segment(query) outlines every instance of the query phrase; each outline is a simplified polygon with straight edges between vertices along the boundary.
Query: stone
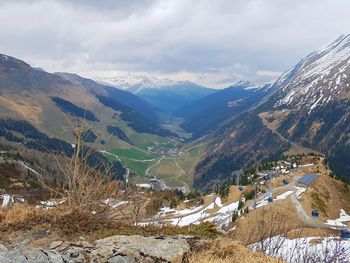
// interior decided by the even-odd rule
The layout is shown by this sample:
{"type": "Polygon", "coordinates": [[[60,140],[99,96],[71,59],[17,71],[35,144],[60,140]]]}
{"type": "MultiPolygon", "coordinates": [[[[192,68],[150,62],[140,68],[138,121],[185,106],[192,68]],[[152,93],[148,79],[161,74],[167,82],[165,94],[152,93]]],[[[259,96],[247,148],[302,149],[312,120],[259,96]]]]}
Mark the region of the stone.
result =
{"type": "Polygon", "coordinates": [[[135,259],[133,257],[127,256],[123,256],[117,255],[119,256],[115,256],[111,258],[106,262],[110,263],[135,263],[135,259]]]}
{"type": "Polygon", "coordinates": [[[100,240],[96,241],[96,247],[109,246],[113,246],[115,249],[117,254],[128,255],[133,256],[137,258],[137,254],[144,258],[148,257],[153,259],[157,259],[161,262],[162,260],[165,261],[177,263],[178,262],[182,262],[185,255],[187,253],[190,251],[190,247],[186,240],[177,238],[169,237],[157,237],[129,236],[124,236],[114,236],[100,240]]]}
{"type": "Polygon", "coordinates": [[[113,251],[113,246],[104,246],[100,247],[92,251],[91,254],[93,256],[97,256],[97,255],[102,257],[104,258],[108,258],[112,257],[114,252],[113,251]]]}
{"type": "Polygon", "coordinates": [[[0,250],[8,250],[4,245],[0,244],[0,250]]]}
{"type": "Polygon", "coordinates": [[[63,256],[51,251],[46,251],[46,250],[27,248],[23,248],[19,249],[4,251],[0,251],[0,262],[3,263],[11,263],[15,262],[26,263],[60,263],[69,262],[66,260],[68,259],[63,256]]]}
{"type": "Polygon", "coordinates": [[[15,262],[32,263],[36,262],[41,263],[61,263],[65,262],[74,263],[88,262],[103,263],[132,263],[136,262],[147,263],[156,263],[166,262],[179,263],[184,261],[187,253],[190,251],[190,246],[184,237],[150,236],[152,237],[134,236],[124,236],[114,236],[89,243],[85,241],[71,242],[56,241],[51,244],[49,250],[29,248],[14,249],[12,250],[0,249],[0,263],[6,263],[15,262]]]}
{"type": "Polygon", "coordinates": [[[61,246],[64,242],[65,241],[54,241],[54,243],[53,241],[49,247],[51,249],[55,249],[61,246]]]}

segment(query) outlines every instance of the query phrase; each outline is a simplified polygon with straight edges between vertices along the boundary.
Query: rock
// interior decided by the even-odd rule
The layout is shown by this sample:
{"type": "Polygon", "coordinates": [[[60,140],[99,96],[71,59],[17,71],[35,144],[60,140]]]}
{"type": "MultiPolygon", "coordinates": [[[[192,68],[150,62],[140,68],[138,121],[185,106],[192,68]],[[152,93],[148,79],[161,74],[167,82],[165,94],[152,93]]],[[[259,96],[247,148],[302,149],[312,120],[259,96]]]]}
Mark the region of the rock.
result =
{"type": "Polygon", "coordinates": [[[134,263],[135,261],[132,257],[126,256],[115,256],[111,258],[108,261],[108,263],[134,263]]]}
{"type": "Polygon", "coordinates": [[[158,262],[182,262],[185,255],[187,253],[190,251],[190,247],[186,240],[182,238],[180,239],[172,237],[161,237],[163,238],[155,237],[131,236],[115,236],[96,241],[96,248],[100,247],[107,246],[113,247],[118,255],[128,255],[132,256],[136,259],[144,258],[148,257],[155,260],[158,260],[158,262]]]}
{"type": "Polygon", "coordinates": [[[24,249],[19,249],[11,250],[3,251],[5,250],[0,251],[0,262],[3,263],[11,263],[15,262],[26,263],[61,263],[68,262],[67,258],[55,252],[37,249],[27,248],[22,248],[24,249]]]}
{"type": "Polygon", "coordinates": [[[96,249],[91,252],[91,256],[99,256],[103,258],[108,258],[112,257],[114,252],[113,249],[115,247],[111,246],[103,246],[101,247],[96,249]]]}
{"type": "Polygon", "coordinates": [[[51,249],[55,249],[61,246],[64,242],[65,241],[54,241],[54,243],[53,241],[49,247],[51,249]]]}
{"type": "Polygon", "coordinates": [[[71,247],[63,253],[64,255],[70,259],[69,263],[70,262],[86,262],[86,257],[87,251],[86,251],[82,248],[71,247]]]}
{"type": "Polygon", "coordinates": [[[4,245],[0,244],[0,250],[7,250],[7,249],[4,245]]]}
{"type": "Polygon", "coordinates": [[[15,262],[32,263],[36,262],[43,263],[61,263],[65,262],[74,263],[88,262],[101,263],[132,263],[136,262],[149,263],[155,263],[168,262],[179,263],[184,261],[186,254],[190,251],[190,247],[185,237],[168,237],[164,236],[160,237],[124,236],[113,236],[108,238],[103,239],[90,243],[85,241],[71,242],[55,241],[50,246],[50,250],[45,250],[29,248],[16,249],[12,250],[0,249],[0,263],[6,263],[15,262]]]}

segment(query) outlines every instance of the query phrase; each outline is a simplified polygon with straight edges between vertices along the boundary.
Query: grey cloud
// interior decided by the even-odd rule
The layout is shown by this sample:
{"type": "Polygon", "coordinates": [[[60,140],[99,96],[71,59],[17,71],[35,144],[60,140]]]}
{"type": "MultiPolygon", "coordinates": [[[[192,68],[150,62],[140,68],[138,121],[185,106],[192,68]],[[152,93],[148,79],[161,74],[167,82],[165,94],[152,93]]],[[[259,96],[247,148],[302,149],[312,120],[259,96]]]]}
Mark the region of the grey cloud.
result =
{"type": "Polygon", "coordinates": [[[197,75],[199,80],[207,81],[208,85],[224,83],[242,78],[260,82],[272,80],[274,76],[257,74],[258,71],[284,71],[309,52],[331,41],[343,33],[348,33],[350,2],[346,0],[301,0],[297,1],[277,0],[181,0],[111,1],[56,0],[46,1],[25,0],[20,1],[0,1],[0,52],[19,57],[37,66],[43,67],[50,71],[101,71],[105,70],[154,72],[158,74],[172,74],[183,70],[197,75]],[[214,73],[222,77],[213,79],[214,73]]]}

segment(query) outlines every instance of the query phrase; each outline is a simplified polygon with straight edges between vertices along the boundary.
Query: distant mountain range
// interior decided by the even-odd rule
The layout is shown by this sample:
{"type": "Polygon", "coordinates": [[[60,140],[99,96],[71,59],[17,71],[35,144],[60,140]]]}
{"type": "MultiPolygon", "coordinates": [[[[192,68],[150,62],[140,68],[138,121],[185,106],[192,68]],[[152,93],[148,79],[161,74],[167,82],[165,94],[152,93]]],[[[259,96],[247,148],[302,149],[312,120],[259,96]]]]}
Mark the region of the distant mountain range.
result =
{"type": "Polygon", "coordinates": [[[204,87],[189,81],[175,81],[164,78],[149,76],[133,76],[129,76],[110,78],[96,78],[102,83],[107,83],[116,87],[133,93],[146,101],[162,110],[165,113],[169,114],[193,102],[217,91],[217,90],[204,87]]]}
{"type": "Polygon", "coordinates": [[[212,131],[216,130],[221,123],[234,118],[258,102],[272,90],[270,85],[257,86],[250,82],[246,81],[240,81],[225,89],[220,90],[181,108],[173,113],[177,116],[183,117],[185,120],[181,125],[186,131],[192,133],[194,139],[198,138],[212,131]]]}

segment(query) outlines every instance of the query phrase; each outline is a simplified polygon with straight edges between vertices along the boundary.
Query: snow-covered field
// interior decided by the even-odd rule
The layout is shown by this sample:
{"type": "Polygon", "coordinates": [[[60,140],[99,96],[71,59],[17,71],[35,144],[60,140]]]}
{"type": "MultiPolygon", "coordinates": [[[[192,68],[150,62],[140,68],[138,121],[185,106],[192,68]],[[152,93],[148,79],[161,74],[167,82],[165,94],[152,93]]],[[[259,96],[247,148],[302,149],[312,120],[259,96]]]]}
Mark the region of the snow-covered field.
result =
{"type": "Polygon", "coordinates": [[[216,197],[214,201],[207,206],[203,206],[203,205],[186,209],[178,210],[167,207],[163,207],[160,211],[156,216],[156,218],[163,218],[168,215],[169,220],[168,220],[171,224],[179,226],[186,226],[192,224],[198,224],[204,222],[214,222],[221,226],[230,223],[233,211],[237,210],[239,202],[237,201],[227,205],[223,205],[220,197],[216,197]],[[219,208],[215,213],[208,212],[216,207],[219,208]]]}
{"type": "Polygon", "coordinates": [[[284,259],[288,262],[349,262],[350,258],[350,240],[337,238],[338,237],[328,237],[324,238],[320,237],[310,237],[291,239],[285,238],[281,236],[274,236],[276,237],[269,238],[257,243],[250,245],[250,248],[257,251],[262,251],[271,256],[279,257],[284,259]]]}
{"type": "Polygon", "coordinates": [[[293,191],[288,191],[284,193],[279,195],[274,199],[276,200],[283,200],[287,198],[287,197],[293,193],[293,191]]]}

